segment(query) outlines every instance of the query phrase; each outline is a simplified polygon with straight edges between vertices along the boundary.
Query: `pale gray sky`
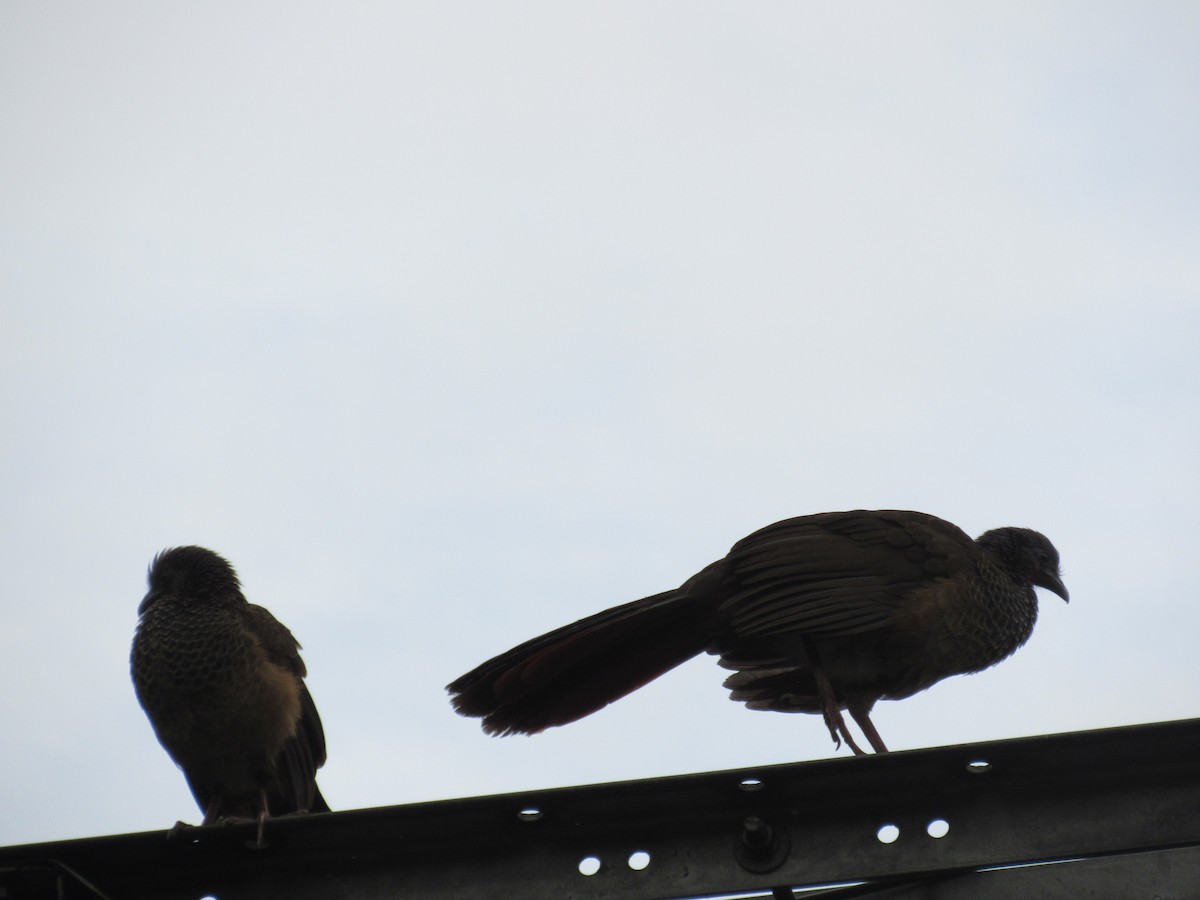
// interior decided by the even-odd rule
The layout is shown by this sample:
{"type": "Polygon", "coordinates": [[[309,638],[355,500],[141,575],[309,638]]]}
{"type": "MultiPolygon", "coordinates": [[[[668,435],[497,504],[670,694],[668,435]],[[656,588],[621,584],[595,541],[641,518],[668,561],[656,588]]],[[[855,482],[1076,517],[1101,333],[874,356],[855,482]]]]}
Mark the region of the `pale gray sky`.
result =
{"type": "Polygon", "coordinates": [[[825,758],[835,751],[819,718],[753,713],[727,700],[715,661],[702,657],[588,720],[532,738],[493,739],[451,712],[442,685],[499,650],[585,614],[677,585],[752,530],[786,516],[863,506],[913,508],[944,516],[974,534],[1009,523],[1041,529],[1060,547],[1072,604],[1043,593],[1041,621],[1029,645],[1000,667],[876,709],[875,723],[895,750],[1197,716],[1195,562],[1200,502],[1200,10],[1193,3],[438,3],[5,3],[0,9],[0,507],[1,844],[158,829],[200,814],[135,702],[127,658],[148,561],[163,546],[199,542],[232,560],[251,600],[269,607],[301,640],[331,753],[319,783],[335,809],[825,758]]]}

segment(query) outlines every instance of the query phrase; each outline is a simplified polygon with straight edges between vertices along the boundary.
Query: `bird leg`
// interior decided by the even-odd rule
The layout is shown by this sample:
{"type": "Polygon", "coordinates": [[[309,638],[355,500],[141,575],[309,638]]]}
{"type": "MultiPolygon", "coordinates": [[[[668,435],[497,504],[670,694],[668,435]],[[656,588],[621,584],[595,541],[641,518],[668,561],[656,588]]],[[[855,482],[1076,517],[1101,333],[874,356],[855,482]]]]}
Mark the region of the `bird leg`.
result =
{"type": "Polygon", "coordinates": [[[224,797],[223,793],[218,792],[213,797],[205,810],[205,814],[201,826],[209,826],[217,823],[220,818],[220,810],[224,797]]]}
{"type": "Polygon", "coordinates": [[[257,816],[257,839],[255,845],[253,845],[255,849],[262,849],[266,846],[263,839],[265,822],[269,817],[268,800],[265,788],[260,788],[260,807],[257,816]]]}
{"type": "Polygon", "coordinates": [[[224,798],[222,792],[213,796],[205,809],[205,814],[200,826],[192,825],[178,820],[168,833],[168,839],[175,839],[180,835],[199,827],[206,827],[217,824],[227,824],[229,819],[221,816],[220,812],[224,798]]]}
{"type": "Polygon", "coordinates": [[[851,700],[847,706],[848,711],[859,726],[876,753],[885,753],[889,751],[869,717],[869,708],[851,700]]]}
{"type": "MultiPolygon", "coordinates": [[[[237,825],[253,823],[257,823],[256,842],[246,844],[255,849],[263,849],[266,845],[263,839],[265,822],[270,816],[267,796],[265,788],[260,788],[259,795],[259,808],[257,814],[249,818],[238,815],[221,816],[221,810],[224,799],[224,794],[216,794],[206,808],[202,827],[216,824],[225,825],[237,825]]],[[[178,823],[172,831],[173,834],[182,827],[193,827],[178,823]]]]}
{"type": "Polygon", "coordinates": [[[824,720],[835,743],[835,747],[840,747],[842,737],[855,755],[865,755],[864,751],[856,744],[844,721],[832,686],[822,667],[816,659],[814,654],[810,654],[810,669],[814,677],[824,720]]]}

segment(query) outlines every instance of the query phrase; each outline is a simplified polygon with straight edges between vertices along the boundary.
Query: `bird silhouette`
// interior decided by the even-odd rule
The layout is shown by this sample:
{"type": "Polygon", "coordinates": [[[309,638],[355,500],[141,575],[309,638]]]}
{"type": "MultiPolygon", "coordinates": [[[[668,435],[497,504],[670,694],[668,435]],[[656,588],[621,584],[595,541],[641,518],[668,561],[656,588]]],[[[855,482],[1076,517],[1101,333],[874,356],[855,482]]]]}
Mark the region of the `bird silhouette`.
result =
{"type": "Polygon", "coordinates": [[[1027,528],[992,529],[974,540],[952,523],[920,512],[859,510],[811,515],[779,521],[740,540],[723,559],[708,566],[676,589],[617,606],[532,639],[476,667],[447,686],[457,712],[482,719],[483,730],[493,734],[534,733],[587,716],[704,651],[717,655],[722,666],[736,671],[724,681],[733,699],[752,709],[821,714],[837,747],[843,738],[856,755],[862,753],[840,712],[847,709],[876,753],[887,749],[869,716],[876,701],[904,699],[950,676],[981,671],[1008,657],[1030,637],[1038,614],[1035,585],[1070,599],[1060,575],[1058,553],[1047,537],[1027,528]]]}
{"type": "Polygon", "coordinates": [[[263,846],[263,826],[268,815],[330,811],[316,784],[315,772],[326,760],[325,738],[319,716],[303,679],[307,673],[295,637],[264,608],[247,603],[233,567],[220,555],[199,546],[167,548],[155,557],[148,571],[148,591],[138,608],[139,620],[131,650],[131,671],[136,694],[162,746],[181,769],[208,825],[224,820],[254,819],[258,824],[256,846],[263,846]]]}

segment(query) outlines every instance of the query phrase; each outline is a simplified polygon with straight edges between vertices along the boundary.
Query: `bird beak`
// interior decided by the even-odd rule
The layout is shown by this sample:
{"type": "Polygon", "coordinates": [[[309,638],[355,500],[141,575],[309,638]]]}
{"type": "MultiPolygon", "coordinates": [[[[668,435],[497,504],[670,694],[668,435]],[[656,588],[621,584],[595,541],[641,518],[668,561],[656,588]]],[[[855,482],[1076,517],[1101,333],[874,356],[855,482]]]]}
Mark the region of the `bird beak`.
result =
{"type": "Polygon", "coordinates": [[[1043,572],[1039,576],[1033,580],[1033,584],[1047,589],[1061,597],[1064,601],[1069,603],[1069,593],[1065,585],[1058,574],[1053,572],[1043,572]]]}

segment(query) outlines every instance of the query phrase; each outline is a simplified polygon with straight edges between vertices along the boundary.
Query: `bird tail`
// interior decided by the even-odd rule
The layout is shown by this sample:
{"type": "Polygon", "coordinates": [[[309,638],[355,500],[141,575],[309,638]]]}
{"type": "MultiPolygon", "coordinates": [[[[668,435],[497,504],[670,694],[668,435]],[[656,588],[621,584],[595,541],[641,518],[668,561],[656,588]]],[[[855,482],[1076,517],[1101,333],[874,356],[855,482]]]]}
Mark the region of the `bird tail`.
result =
{"type": "Polygon", "coordinates": [[[526,642],[486,662],[448,685],[453,705],[460,714],[483,718],[483,729],[491,734],[534,733],[583,718],[642,686],[705,650],[709,643],[708,617],[686,592],[677,589],[609,609],[526,642]]]}

